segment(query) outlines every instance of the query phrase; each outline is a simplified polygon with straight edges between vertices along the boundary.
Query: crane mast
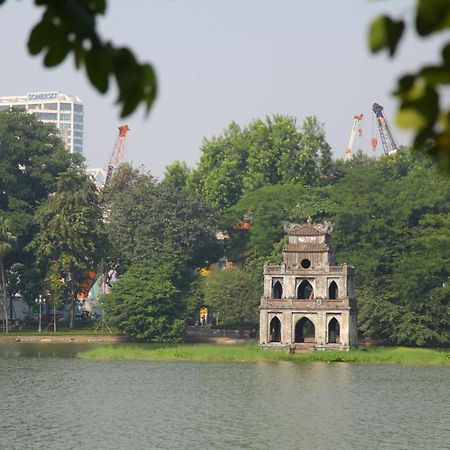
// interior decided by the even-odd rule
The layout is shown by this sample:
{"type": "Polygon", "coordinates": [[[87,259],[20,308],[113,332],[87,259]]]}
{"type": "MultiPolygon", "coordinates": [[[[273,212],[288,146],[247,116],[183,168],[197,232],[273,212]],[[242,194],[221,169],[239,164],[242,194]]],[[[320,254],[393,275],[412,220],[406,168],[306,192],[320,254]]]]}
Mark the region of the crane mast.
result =
{"type": "Polygon", "coordinates": [[[345,161],[346,161],[350,159],[352,155],[352,149],[355,136],[358,129],[359,122],[363,119],[363,115],[364,114],[354,115],[354,119],[352,128],[347,146],[345,154],[345,161]]]}
{"type": "Polygon", "coordinates": [[[127,134],[130,129],[128,125],[122,125],[118,127],[119,133],[112,151],[109,158],[107,166],[104,187],[106,186],[113,173],[119,166],[123,161],[125,146],[126,138],[127,134]]]}
{"type": "Polygon", "coordinates": [[[382,106],[374,102],[372,109],[376,117],[380,137],[382,142],[383,150],[385,155],[392,155],[397,152],[398,146],[394,138],[385,116],[383,112],[383,106],[382,106]]]}

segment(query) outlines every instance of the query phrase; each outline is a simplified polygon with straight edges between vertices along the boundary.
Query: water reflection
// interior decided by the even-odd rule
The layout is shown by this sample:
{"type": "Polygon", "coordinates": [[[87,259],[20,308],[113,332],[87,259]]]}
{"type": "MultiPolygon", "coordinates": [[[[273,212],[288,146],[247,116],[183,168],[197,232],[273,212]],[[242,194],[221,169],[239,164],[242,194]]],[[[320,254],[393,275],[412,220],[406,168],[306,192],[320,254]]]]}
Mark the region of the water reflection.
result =
{"type": "Polygon", "coordinates": [[[124,361],[103,362],[81,360],[73,357],[73,351],[80,348],[76,343],[45,350],[35,348],[37,357],[31,358],[32,346],[25,351],[24,344],[19,344],[21,351],[11,347],[0,359],[0,393],[2,400],[2,420],[0,424],[0,449],[129,449],[133,448],[166,449],[275,449],[403,449],[413,447],[423,449],[438,449],[449,448],[450,437],[448,405],[450,401],[450,369],[446,367],[419,367],[332,363],[295,363],[291,362],[223,363],[124,361]]]}
{"type": "Polygon", "coordinates": [[[0,343],[0,358],[11,358],[24,357],[28,358],[32,357],[43,358],[72,358],[76,357],[78,353],[100,345],[101,344],[81,343],[45,343],[41,344],[31,343],[0,343]]]}

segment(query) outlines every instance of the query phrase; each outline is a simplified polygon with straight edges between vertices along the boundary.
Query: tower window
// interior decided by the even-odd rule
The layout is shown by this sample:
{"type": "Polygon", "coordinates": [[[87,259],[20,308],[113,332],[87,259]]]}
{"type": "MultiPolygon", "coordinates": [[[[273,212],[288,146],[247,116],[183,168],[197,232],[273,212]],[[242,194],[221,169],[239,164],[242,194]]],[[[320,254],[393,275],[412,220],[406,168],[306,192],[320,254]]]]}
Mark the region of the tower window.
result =
{"type": "Polygon", "coordinates": [[[277,280],[273,285],[272,292],[273,295],[271,296],[275,299],[282,299],[283,289],[281,282],[277,280]]]}
{"type": "Polygon", "coordinates": [[[281,323],[279,319],[276,316],[271,320],[270,325],[270,331],[269,342],[281,342],[281,323]]]}
{"type": "Polygon", "coordinates": [[[328,328],[328,343],[340,343],[340,325],[336,318],[332,318],[329,323],[328,328]]]}
{"type": "Polygon", "coordinates": [[[305,258],[305,259],[302,260],[301,263],[300,262],[302,268],[306,269],[310,268],[311,264],[311,261],[310,260],[305,258]]]}
{"type": "Polygon", "coordinates": [[[338,287],[335,281],[332,281],[329,286],[329,299],[337,299],[339,298],[338,293],[338,287]]]}
{"type": "Polygon", "coordinates": [[[308,280],[303,280],[298,287],[297,292],[297,298],[306,300],[314,298],[313,297],[313,288],[311,284],[308,280]]]}

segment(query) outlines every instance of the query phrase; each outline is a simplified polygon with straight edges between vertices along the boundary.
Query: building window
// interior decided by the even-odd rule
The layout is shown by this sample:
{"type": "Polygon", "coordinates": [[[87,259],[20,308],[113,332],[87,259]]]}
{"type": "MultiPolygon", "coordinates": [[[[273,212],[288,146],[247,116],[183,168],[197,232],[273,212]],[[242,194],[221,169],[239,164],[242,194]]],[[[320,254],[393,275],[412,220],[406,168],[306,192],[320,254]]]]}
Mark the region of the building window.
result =
{"type": "Polygon", "coordinates": [[[71,121],[72,116],[71,116],[70,112],[69,114],[65,113],[60,113],[60,120],[65,121],[71,121]]]}
{"type": "Polygon", "coordinates": [[[42,120],[47,120],[56,121],[57,119],[57,113],[50,113],[44,112],[40,112],[36,114],[42,120]]]}
{"type": "Polygon", "coordinates": [[[340,343],[340,325],[337,319],[333,317],[330,321],[328,327],[328,343],[340,343]]]}
{"type": "Polygon", "coordinates": [[[281,299],[283,294],[283,290],[282,283],[278,280],[273,284],[272,291],[272,298],[277,299],[281,299]]]}
{"type": "Polygon", "coordinates": [[[71,103],[60,103],[60,110],[69,111],[71,111],[71,103]]]}
{"type": "Polygon", "coordinates": [[[338,287],[335,281],[332,281],[329,286],[329,299],[337,299],[339,298],[338,293],[338,287]]]}
{"type": "Polygon", "coordinates": [[[270,325],[270,329],[269,342],[281,342],[281,323],[279,319],[276,316],[271,320],[270,325]]]}
{"type": "Polygon", "coordinates": [[[74,104],[74,111],[77,112],[81,112],[82,114],[83,110],[83,105],[78,104],[74,104]]]}
{"type": "Polygon", "coordinates": [[[303,280],[298,287],[297,292],[297,299],[301,299],[306,300],[312,299],[314,296],[313,292],[313,288],[311,284],[308,280],[303,280]]]}
{"type": "Polygon", "coordinates": [[[311,261],[310,260],[305,258],[305,259],[302,260],[301,263],[300,262],[302,268],[306,269],[310,268],[311,264],[311,261]]]}
{"type": "Polygon", "coordinates": [[[42,110],[43,109],[48,110],[57,110],[57,103],[45,103],[44,102],[42,110]]]}

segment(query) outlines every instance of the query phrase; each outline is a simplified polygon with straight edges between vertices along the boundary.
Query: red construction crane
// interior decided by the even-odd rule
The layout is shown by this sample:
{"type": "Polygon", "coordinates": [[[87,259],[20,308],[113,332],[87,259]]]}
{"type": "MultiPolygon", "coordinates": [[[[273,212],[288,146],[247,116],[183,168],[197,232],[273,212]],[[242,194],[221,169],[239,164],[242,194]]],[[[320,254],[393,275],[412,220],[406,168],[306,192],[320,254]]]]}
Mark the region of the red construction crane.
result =
{"type": "Polygon", "coordinates": [[[113,173],[119,166],[123,161],[125,149],[126,138],[127,134],[130,129],[128,125],[122,125],[118,127],[119,133],[112,151],[109,158],[107,166],[104,187],[106,186],[113,173]]]}
{"type": "Polygon", "coordinates": [[[352,148],[355,136],[357,131],[361,137],[362,131],[361,127],[360,129],[359,126],[359,122],[364,119],[363,118],[363,114],[358,114],[360,115],[355,115],[354,118],[353,124],[345,154],[345,161],[349,160],[351,158],[352,154],[352,148]]]}

